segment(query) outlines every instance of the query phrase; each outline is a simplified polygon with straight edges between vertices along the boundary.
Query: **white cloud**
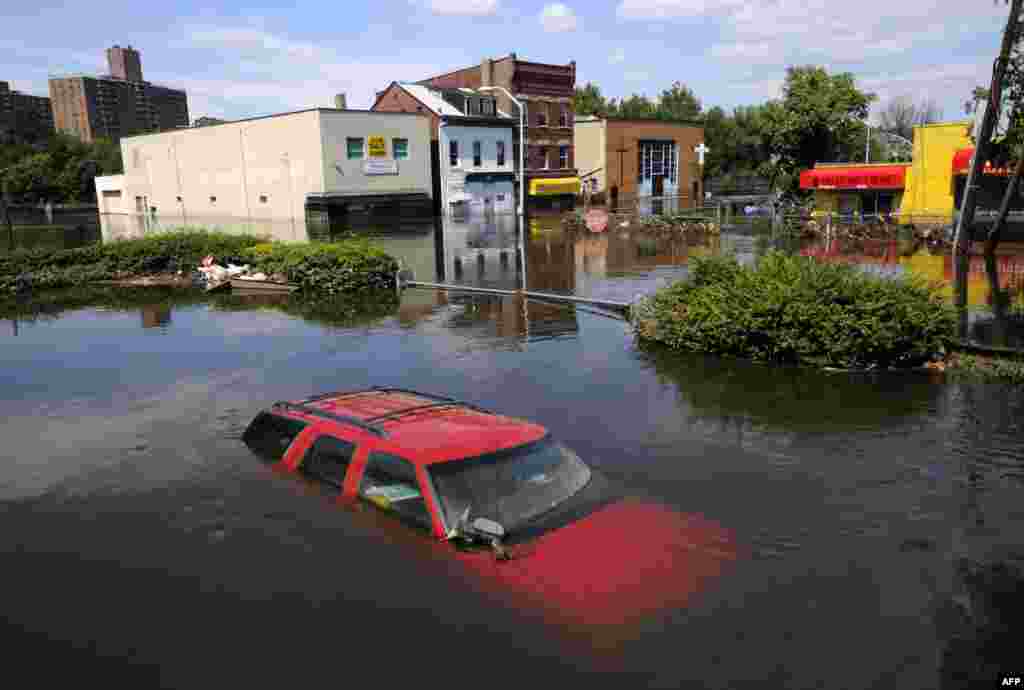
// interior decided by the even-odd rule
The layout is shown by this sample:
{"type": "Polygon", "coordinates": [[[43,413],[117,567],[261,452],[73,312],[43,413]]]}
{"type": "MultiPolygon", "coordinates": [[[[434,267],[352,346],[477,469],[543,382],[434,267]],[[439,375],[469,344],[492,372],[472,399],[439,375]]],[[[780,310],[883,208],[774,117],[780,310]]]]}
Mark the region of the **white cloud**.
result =
{"type": "Polygon", "coordinates": [[[625,51],[621,48],[617,48],[609,57],[609,64],[622,64],[625,60],[625,51]]]}
{"type": "Polygon", "coordinates": [[[546,32],[568,32],[576,30],[578,24],[578,20],[573,10],[567,6],[561,3],[553,3],[545,6],[539,17],[542,26],[546,32]]]}
{"type": "Polygon", "coordinates": [[[193,26],[171,47],[201,56],[209,54],[209,73],[178,73],[169,70],[145,72],[152,80],[186,89],[189,95],[189,109],[191,118],[206,115],[239,118],[313,107],[332,107],[334,94],[346,92],[349,108],[367,108],[372,105],[377,91],[384,89],[392,80],[415,79],[443,71],[438,64],[376,61],[358,56],[344,55],[332,46],[292,40],[257,28],[193,26]]]}
{"type": "Polygon", "coordinates": [[[427,5],[434,14],[448,16],[489,16],[497,13],[499,6],[498,0],[428,0],[427,5]]]}
{"type": "Polygon", "coordinates": [[[618,7],[617,12],[620,17],[632,19],[664,19],[695,16],[719,12],[723,9],[740,5],[739,0],[732,2],[728,0],[711,0],[706,2],[701,0],[622,0],[618,7]]]}

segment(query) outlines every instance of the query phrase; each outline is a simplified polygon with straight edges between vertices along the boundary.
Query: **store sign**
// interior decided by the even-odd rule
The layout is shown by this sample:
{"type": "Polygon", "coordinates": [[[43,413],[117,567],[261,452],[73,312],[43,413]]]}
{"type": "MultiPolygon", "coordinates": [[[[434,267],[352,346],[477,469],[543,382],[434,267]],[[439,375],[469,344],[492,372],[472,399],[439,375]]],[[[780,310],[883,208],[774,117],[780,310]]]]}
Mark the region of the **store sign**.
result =
{"type": "Polygon", "coordinates": [[[364,173],[367,175],[398,175],[398,165],[396,160],[366,160],[364,163],[364,173]]]}
{"type": "Polygon", "coordinates": [[[387,156],[385,137],[381,136],[370,136],[368,139],[368,155],[372,158],[381,158],[387,156]]]}

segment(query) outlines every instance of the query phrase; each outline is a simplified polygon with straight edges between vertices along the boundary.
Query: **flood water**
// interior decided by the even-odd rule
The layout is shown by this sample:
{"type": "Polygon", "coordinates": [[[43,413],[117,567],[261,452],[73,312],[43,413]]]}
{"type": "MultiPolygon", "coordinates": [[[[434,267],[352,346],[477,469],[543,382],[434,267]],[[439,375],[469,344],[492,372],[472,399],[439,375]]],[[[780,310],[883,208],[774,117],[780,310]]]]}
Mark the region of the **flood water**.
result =
{"type": "MultiPolygon", "coordinates": [[[[767,366],[639,348],[624,322],[585,308],[409,289],[396,304],[323,318],[282,297],[198,299],[164,292],[136,293],[132,305],[104,298],[43,317],[11,320],[0,333],[0,414],[3,418],[0,475],[0,594],[8,672],[23,670],[42,683],[57,677],[167,687],[301,686],[366,679],[382,688],[429,680],[449,687],[590,682],[605,687],[954,688],[1019,667],[1023,547],[1024,395],[1019,387],[945,382],[939,374],[846,374],[767,366]],[[598,645],[607,631],[558,628],[475,587],[445,557],[402,539],[374,513],[345,511],[310,484],[273,473],[239,441],[255,412],[272,401],[371,385],[396,385],[450,395],[542,423],[625,491],[726,529],[738,556],[719,576],[705,580],[685,608],[664,611],[598,645]]],[[[533,218],[518,241],[514,221],[446,226],[440,242],[432,230],[381,238],[420,278],[564,292],[628,301],[684,274],[689,257],[726,250],[752,261],[765,242],[745,233],[670,241],[617,227],[600,236],[570,235],[552,218],[533,218]]]]}

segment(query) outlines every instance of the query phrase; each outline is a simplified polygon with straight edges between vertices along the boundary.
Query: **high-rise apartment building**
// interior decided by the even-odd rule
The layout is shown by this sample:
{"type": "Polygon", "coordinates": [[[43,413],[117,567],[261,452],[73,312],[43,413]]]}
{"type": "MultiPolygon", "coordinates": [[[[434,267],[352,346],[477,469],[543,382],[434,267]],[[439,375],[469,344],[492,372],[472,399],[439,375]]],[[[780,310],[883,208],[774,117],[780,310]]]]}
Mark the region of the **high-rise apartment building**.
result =
{"type": "Polygon", "coordinates": [[[130,46],[122,47],[116,45],[106,51],[110,74],[97,76],[77,74],[50,78],[50,97],[53,108],[53,122],[56,129],[88,142],[102,137],[117,141],[123,136],[161,131],[190,126],[186,91],[157,85],[143,79],[140,54],[130,46]]]}
{"type": "Polygon", "coordinates": [[[11,89],[8,82],[0,80],[0,143],[12,141],[23,142],[32,142],[44,140],[55,131],[50,98],[30,95],[11,89]]]}

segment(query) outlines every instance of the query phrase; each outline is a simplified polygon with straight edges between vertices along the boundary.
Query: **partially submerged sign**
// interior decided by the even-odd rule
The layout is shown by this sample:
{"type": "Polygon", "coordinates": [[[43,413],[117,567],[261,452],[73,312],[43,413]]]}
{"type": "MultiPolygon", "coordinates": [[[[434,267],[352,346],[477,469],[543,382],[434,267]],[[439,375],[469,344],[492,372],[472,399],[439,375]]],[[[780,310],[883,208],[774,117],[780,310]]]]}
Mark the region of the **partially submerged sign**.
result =
{"type": "Polygon", "coordinates": [[[604,232],[607,228],[609,217],[607,211],[603,209],[591,209],[585,213],[585,222],[588,229],[593,232],[604,232]]]}

